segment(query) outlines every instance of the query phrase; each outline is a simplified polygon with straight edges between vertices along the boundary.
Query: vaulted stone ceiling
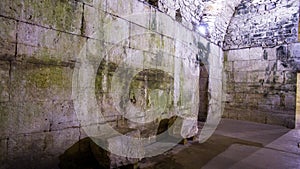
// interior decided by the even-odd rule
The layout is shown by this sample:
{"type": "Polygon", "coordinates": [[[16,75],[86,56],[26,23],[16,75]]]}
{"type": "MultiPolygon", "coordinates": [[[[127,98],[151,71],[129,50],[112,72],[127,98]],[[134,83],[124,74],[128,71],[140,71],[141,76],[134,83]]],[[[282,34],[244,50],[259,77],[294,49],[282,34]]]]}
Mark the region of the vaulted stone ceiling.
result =
{"type": "Polygon", "coordinates": [[[213,42],[219,45],[221,45],[224,39],[225,33],[230,22],[230,20],[234,13],[235,7],[240,4],[241,0],[190,0],[146,0],[156,6],[161,10],[177,20],[181,22],[185,25],[198,31],[203,34],[207,37],[213,42]]]}
{"type": "Polygon", "coordinates": [[[225,50],[232,49],[254,47],[258,46],[267,47],[273,47],[277,45],[287,44],[297,42],[298,38],[298,34],[297,32],[299,20],[299,0],[244,0],[236,7],[236,11],[232,18],[225,37],[223,47],[225,50]]]}
{"type": "MultiPolygon", "coordinates": [[[[260,27],[273,29],[276,25],[280,28],[286,25],[292,27],[291,33],[296,34],[286,42],[281,40],[287,37],[277,37],[274,43],[268,42],[269,44],[273,45],[292,42],[297,40],[297,28],[299,16],[298,17],[299,1],[297,0],[140,0],[142,1],[146,1],[155,6],[175,19],[192,29],[197,31],[206,37],[212,42],[226,49],[240,48],[254,46],[263,46],[266,44],[263,39],[270,41],[270,39],[266,39],[267,34],[267,30],[259,31],[263,34],[261,38],[252,38],[253,35],[258,36],[257,31],[253,29],[258,23],[260,27]],[[269,22],[263,22],[271,19],[273,18],[273,20],[269,22]],[[245,35],[245,37],[239,36],[239,34],[245,35]]],[[[281,29],[277,32],[290,31],[285,29],[281,29]]]]}

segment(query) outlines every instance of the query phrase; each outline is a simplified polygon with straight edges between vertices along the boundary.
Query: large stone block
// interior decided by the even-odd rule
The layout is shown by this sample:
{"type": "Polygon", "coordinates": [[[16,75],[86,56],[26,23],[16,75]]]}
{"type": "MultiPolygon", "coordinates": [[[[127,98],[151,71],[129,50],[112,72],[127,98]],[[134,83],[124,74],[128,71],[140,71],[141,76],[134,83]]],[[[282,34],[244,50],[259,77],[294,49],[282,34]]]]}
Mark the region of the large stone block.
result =
{"type": "Polygon", "coordinates": [[[145,28],[135,24],[131,24],[130,27],[130,47],[141,50],[148,51],[150,50],[150,45],[151,41],[150,40],[152,32],[154,34],[154,32],[149,31],[149,30],[145,28]]]}
{"type": "Polygon", "coordinates": [[[50,142],[54,140],[47,140],[49,139],[47,135],[49,135],[46,133],[33,133],[35,134],[17,135],[16,135],[12,137],[8,140],[8,158],[7,163],[9,167],[7,168],[57,168],[58,160],[58,158],[53,156],[47,151],[49,142],[50,142]]]}
{"type": "Polygon", "coordinates": [[[236,83],[244,83],[248,82],[248,72],[234,72],[234,79],[236,83]]]}
{"type": "Polygon", "coordinates": [[[14,102],[31,101],[41,101],[64,100],[70,100],[72,92],[72,69],[68,67],[57,66],[49,65],[35,64],[15,62],[12,64],[11,79],[11,98],[14,102]]]}
{"type": "Polygon", "coordinates": [[[258,104],[261,105],[268,105],[268,109],[266,110],[270,110],[274,107],[272,106],[280,106],[281,104],[281,99],[280,95],[274,94],[276,95],[268,95],[262,99],[262,101],[258,104]]]}
{"type": "Polygon", "coordinates": [[[8,143],[8,139],[7,138],[5,139],[0,139],[0,155],[1,153],[0,159],[0,163],[1,169],[4,169],[8,167],[7,163],[7,159],[8,147],[7,148],[8,143]]]}
{"type": "Polygon", "coordinates": [[[228,61],[224,63],[225,65],[224,64],[224,69],[225,71],[229,71],[229,72],[233,71],[233,62],[228,61]]]}
{"type": "Polygon", "coordinates": [[[270,61],[273,61],[277,59],[276,52],[276,48],[265,48],[264,50],[263,59],[265,59],[265,58],[270,61]]]}
{"type": "Polygon", "coordinates": [[[268,68],[269,64],[269,62],[264,60],[252,60],[248,61],[238,61],[234,62],[234,70],[237,71],[264,71],[268,68]]]}
{"type": "Polygon", "coordinates": [[[238,118],[238,112],[241,110],[237,109],[237,110],[233,108],[234,109],[225,109],[225,114],[227,111],[228,117],[228,118],[237,120],[238,118]]]}
{"type": "Polygon", "coordinates": [[[5,41],[9,42],[16,43],[16,23],[18,23],[14,20],[1,17],[0,18],[0,22],[1,20],[0,25],[1,29],[0,36],[1,41],[5,41]]]}
{"type": "Polygon", "coordinates": [[[248,94],[246,95],[247,107],[254,108],[256,108],[258,104],[258,102],[260,95],[258,94],[248,94]]]}
{"type": "Polygon", "coordinates": [[[0,61],[0,102],[5,102],[9,101],[10,97],[10,62],[4,61],[0,61]]]}
{"type": "MultiPolygon", "coordinates": [[[[173,37],[175,36],[175,32],[177,27],[176,26],[175,27],[176,23],[171,17],[166,15],[163,13],[159,11],[156,11],[156,20],[157,28],[157,32],[159,32],[159,33],[169,37],[173,37]]],[[[151,16],[153,16],[152,14],[151,16]]]]}
{"type": "Polygon", "coordinates": [[[279,114],[273,113],[269,113],[267,116],[267,124],[278,125],[285,126],[290,128],[294,128],[293,127],[291,123],[292,120],[293,122],[294,116],[292,115],[279,114]]]}
{"type": "Polygon", "coordinates": [[[267,116],[265,112],[263,111],[252,110],[251,112],[251,116],[249,120],[252,121],[260,123],[266,123],[267,119],[267,116]]]}
{"type": "Polygon", "coordinates": [[[15,43],[16,45],[16,21],[9,19],[1,17],[0,18],[0,25],[1,29],[0,36],[0,60],[10,60],[14,59],[15,54],[16,50],[15,43]]]}
{"type": "Polygon", "coordinates": [[[290,45],[291,53],[291,57],[299,58],[300,56],[300,43],[295,43],[290,45]]]}
{"type": "Polygon", "coordinates": [[[295,110],[296,108],[296,94],[294,93],[290,93],[285,95],[284,104],[286,109],[291,110],[295,110]]]}
{"type": "Polygon", "coordinates": [[[35,102],[25,101],[21,103],[18,103],[15,102],[11,104],[13,108],[11,110],[10,119],[11,117],[9,129],[12,131],[10,134],[15,134],[41,132],[49,131],[50,130],[51,120],[51,102],[35,102]]]}
{"type": "Polygon", "coordinates": [[[12,132],[13,134],[14,129],[12,124],[13,116],[13,111],[12,104],[8,103],[0,103],[0,135],[0,140],[7,138],[12,132]]]}
{"type": "Polygon", "coordinates": [[[75,128],[71,128],[55,131],[47,132],[44,139],[46,139],[44,141],[46,145],[44,146],[46,147],[44,151],[46,153],[55,157],[57,157],[60,155],[61,155],[80,140],[81,135],[80,130],[79,128],[73,127],[75,128]]]}
{"type": "Polygon", "coordinates": [[[266,72],[262,71],[258,71],[260,72],[248,72],[248,82],[251,83],[263,83],[266,78],[266,72]]]}
{"type": "Polygon", "coordinates": [[[18,47],[17,60],[25,60],[30,62],[34,62],[46,64],[57,65],[62,65],[72,66],[73,62],[81,55],[84,56],[85,52],[84,44],[86,43],[86,39],[81,37],[68,34],[49,29],[44,28],[37,26],[32,25],[23,23],[18,24],[18,43],[18,47]]]}
{"type": "Polygon", "coordinates": [[[128,38],[130,37],[130,22],[119,17],[118,17],[111,15],[106,15],[104,23],[104,41],[108,43],[111,43],[116,45],[129,46],[129,42],[128,38]]]}
{"type": "Polygon", "coordinates": [[[109,22],[114,22],[112,21],[107,22],[105,19],[107,14],[101,10],[97,8],[85,5],[84,8],[84,25],[81,29],[82,33],[86,36],[91,38],[99,40],[103,40],[103,34],[107,24],[112,24],[109,22]]]}
{"type": "Polygon", "coordinates": [[[240,61],[249,60],[249,49],[241,49],[237,50],[231,50],[227,52],[227,60],[230,61],[240,61]]]}
{"type": "Polygon", "coordinates": [[[285,84],[296,84],[297,80],[297,73],[293,71],[285,71],[285,84]]]}
{"type": "Polygon", "coordinates": [[[60,31],[78,34],[81,34],[82,20],[83,4],[73,0],[69,1],[51,0],[37,1],[39,0],[23,0],[22,7],[22,13],[21,20],[25,21],[50,28],[53,28],[60,31]]]}
{"type": "Polygon", "coordinates": [[[234,97],[234,102],[239,103],[246,105],[246,94],[242,93],[236,93],[234,97]]]}
{"type": "Polygon", "coordinates": [[[111,13],[120,17],[122,17],[130,15],[133,13],[132,9],[132,5],[137,2],[134,2],[136,1],[130,0],[126,1],[126,2],[122,0],[109,0],[111,1],[107,1],[107,12],[111,13]]]}
{"type": "Polygon", "coordinates": [[[89,6],[91,6],[97,9],[106,10],[106,0],[78,0],[76,1],[81,2],[89,6]]]}
{"type": "Polygon", "coordinates": [[[22,14],[21,15],[22,11],[22,5],[23,7],[22,1],[16,1],[4,0],[1,2],[0,9],[0,14],[7,17],[19,19],[20,18],[22,14]]]}
{"type": "Polygon", "coordinates": [[[54,130],[55,131],[64,129],[69,128],[74,128],[78,127],[79,129],[80,124],[79,120],[77,117],[77,115],[74,109],[73,101],[53,101],[51,105],[51,123],[50,130],[52,131],[54,130]]]}
{"type": "Polygon", "coordinates": [[[237,119],[240,120],[247,120],[251,119],[251,110],[247,110],[246,108],[240,111],[238,111],[238,115],[237,119]]]}
{"type": "Polygon", "coordinates": [[[261,60],[263,57],[263,49],[261,48],[250,48],[249,53],[249,59],[252,60],[261,60]]]}

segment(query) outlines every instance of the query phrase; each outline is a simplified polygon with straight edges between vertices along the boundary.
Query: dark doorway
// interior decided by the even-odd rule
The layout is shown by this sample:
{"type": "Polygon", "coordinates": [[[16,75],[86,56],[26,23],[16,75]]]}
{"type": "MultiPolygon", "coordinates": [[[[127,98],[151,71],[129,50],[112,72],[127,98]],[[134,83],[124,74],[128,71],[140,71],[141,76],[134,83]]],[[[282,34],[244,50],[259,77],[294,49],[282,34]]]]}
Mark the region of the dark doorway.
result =
{"type": "Polygon", "coordinates": [[[199,83],[199,107],[198,120],[204,122],[205,122],[207,117],[208,111],[208,90],[209,74],[207,69],[205,65],[201,62],[200,61],[200,66],[199,83]]]}

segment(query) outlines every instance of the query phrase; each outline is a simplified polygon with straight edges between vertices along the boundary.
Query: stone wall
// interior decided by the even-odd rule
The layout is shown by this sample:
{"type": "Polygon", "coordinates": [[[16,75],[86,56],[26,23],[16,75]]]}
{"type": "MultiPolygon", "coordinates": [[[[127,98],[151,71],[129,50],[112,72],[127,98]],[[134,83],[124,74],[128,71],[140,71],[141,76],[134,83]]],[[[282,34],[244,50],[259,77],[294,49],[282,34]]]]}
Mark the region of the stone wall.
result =
{"type": "MultiPolygon", "coordinates": [[[[95,0],[53,0],[38,1],[34,0],[23,0],[15,1],[3,0],[0,5],[0,25],[1,29],[0,38],[0,83],[0,168],[58,168],[58,164],[63,168],[70,168],[76,164],[99,165],[124,165],[130,163],[130,159],[126,159],[121,163],[116,157],[114,162],[109,161],[101,162],[80,161],[79,159],[92,159],[103,152],[96,148],[91,150],[94,145],[85,139],[104,125],[108,124],[123,133],[136,137],[148,137],[156,134],[160,120],[172,116],[197,115],[198,107],[193,104],[198,102],[199,80],[199,59],[205,62],[210,75],[208,88],[210,92],[210,112],[220,111],[220,91],[222,83],[222,58],[223,53],[220,48],[214,45],[151,6],[134,0],[111,0],[107,1],[95,0]],[[122,110],[127,111],[128,105],[134,105],[138,108],[148,110],[156,105],[161,113],[156,120],[148,125],[141,125],[125,119],[122,110]],[[95,102],[98,106],[88,107],[83,112],[80,105],[89,105],[95,102]],[[105,121],[98,120],[97,110],[104,114],[105,121]],[[121,83],[124,78],[132,79],[131,83],[121,83]],[[77,154],[85,156],[78,158],[70,158],[77,154]]],[[[184,124],[194,130],[184,129],[179,130],[179,135],[186,137],[192,136],[197,131],[196,120],[184,124]]],[[[145,117],[145,121],[150,120],[145,117]]]]}
{"type": "Polygon", "coordinates": [[[140,0],[151,4],[178,21],[183,23],[185,26],[198,32],[203,32],[199,31],[199,27],[203,27],[207,31],[201,35],[209,39],[213,43],[218,44],[216,45],[222,46],[226,32],[226,30],[230,22],[232,15],[234,14],[235,8],[242,0],[233,0],[229,1],[223,0],[207,0],[203,1],[199,0],[140,0]]]}
{"type": "Polygon", "coordinates": [[[235,12],[228,27],[224,42],[223,49],[227,50],[229,49],[233,49],[249,47],[256,47],[260,46],[265,47],[273,47],[277,45],[287,44],[297,42],[298,36],[297,38],[299,15],[299,1],[295,0],[267,0],[259,1],[243,0],[239,6],[237,7],[235,12]]]}
{"type": "Polygon", "coordinates": [[[224,117],[242,120],[249,120],[262,123],[281,125],[291,128],[293,128],[295,124],[296,82],[296,74],[300,69],[300,44],[295,42],[294,44],[278,46],[273,48],[263,48],[259,47],[242,49],[236,50],[232,50],[225,52],[226,61],[225,62],[225,69],[227,76],[227,88],[226,107],[224,117]]]}

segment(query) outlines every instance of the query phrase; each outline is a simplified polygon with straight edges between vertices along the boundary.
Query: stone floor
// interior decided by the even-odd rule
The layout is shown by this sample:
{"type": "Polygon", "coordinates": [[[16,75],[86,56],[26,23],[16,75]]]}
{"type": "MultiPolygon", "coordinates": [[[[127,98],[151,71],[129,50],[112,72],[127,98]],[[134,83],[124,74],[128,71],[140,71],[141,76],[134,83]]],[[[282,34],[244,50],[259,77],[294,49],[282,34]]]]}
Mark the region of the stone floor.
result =
{"type": "Polygon", "coordinates": [[[169,152],[155,157],[143,159],[138,165],[140,168],[153,169],[197,169],[201,168],[210,169],[228,168],[259,169],[270,168],[275,169],[296,168],[300,168],[300,148],[297,146],[300,141],[300,130],[292,130],[279,126],[269,125],[243,121],[223,119],[214,134],[209,140],[202,144],[191,141],[184,145],[178,145],[169,152]]]}

